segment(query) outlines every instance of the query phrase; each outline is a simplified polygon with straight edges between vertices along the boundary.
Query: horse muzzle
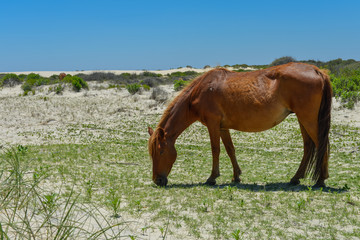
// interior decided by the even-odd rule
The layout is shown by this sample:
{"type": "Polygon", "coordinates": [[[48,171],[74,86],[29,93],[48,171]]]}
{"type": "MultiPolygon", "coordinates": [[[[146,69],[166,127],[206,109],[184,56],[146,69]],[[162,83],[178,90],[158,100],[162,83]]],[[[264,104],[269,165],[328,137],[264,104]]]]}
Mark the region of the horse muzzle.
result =
{"type": "Polygon", "coordinates": [[[157,177],[157,178],[153,180],[156,185],[159,186],[163,187],[167,185],[168,182],[167,177],[164,177],[161,176],[157,177]]]}

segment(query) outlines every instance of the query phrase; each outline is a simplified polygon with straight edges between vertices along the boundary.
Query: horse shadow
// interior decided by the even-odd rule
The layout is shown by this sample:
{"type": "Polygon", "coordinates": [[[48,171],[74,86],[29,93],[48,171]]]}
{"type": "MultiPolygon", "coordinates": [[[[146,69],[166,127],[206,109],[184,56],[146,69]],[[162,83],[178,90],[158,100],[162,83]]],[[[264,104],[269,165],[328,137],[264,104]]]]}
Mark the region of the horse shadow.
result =
{"type": "Polygon", "coordinates": [[[280,191],[287,192],[297,192],[310,191],[314,190],[315,191],[319,191],[331,193],[341,193],[349,191],[345,188],[341,188],[327,187],[322,188],[299,184],[300,185],[293,185],[287,182],[277,182],[275,183],[258,184],[256,183],[228,183],[215,185],[211,186],[204,183],[174,184],[170,184],[165,188],[176,188],[183,189],[199,187],[217,188],[221,188],[220,189],[229,187],[241,190],[247,190],[255,192],[276,192],[280,191]]]}

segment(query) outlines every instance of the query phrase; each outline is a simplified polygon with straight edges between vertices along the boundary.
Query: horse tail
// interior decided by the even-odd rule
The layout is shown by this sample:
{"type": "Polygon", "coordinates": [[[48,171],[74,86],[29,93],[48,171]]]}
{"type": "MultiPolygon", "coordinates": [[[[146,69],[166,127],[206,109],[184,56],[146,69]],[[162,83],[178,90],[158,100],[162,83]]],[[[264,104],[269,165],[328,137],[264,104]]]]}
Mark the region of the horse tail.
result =
{"type": "Polygon", "coordinates": [[[322,168],[324,167],[326,171],[326,176],[322,176],[327,178],[327,172],[328,160],[330,152],[329,135],[331,120],[332,91],[332,89],[329,76],[325,71],[321,70],[317,73],[322,77],[324,83],[321,102],[318,115],[318,146],[316,150],[314,169],[313,168],[312,179],[317,182],[321,176],[322,168]]]}

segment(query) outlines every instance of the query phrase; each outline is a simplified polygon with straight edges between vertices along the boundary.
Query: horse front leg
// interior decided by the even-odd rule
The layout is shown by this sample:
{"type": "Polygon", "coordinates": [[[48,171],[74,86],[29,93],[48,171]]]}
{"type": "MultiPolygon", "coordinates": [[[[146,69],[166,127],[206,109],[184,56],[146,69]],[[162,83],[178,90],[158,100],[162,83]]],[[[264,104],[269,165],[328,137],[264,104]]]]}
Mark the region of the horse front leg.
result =
{"type": "Polygon", "coordinates": [[[207,180],[206,183],[208,185],[215,185],[216,183],[216,178],[220,176],[219,164],[220,146],[220,128],[218,127],[214,127],[208,126],[208,129],[210,137],[211,146],[213,162],[212,165],[212,171],[210,176],[207,180]]]}
{"type": "Polygon", "coordinates": [[[230,158],[233,168],[233,175],[232,182],[233,182],[237,183],[241,181],[239,176],[241,175],[241,170],[238,164],[235,153],[235,149],[231,138],[230,133],[228,129],[224,129],[222,130],[221,131],[221,138],[222,140],[228,155],[230,158]]]}

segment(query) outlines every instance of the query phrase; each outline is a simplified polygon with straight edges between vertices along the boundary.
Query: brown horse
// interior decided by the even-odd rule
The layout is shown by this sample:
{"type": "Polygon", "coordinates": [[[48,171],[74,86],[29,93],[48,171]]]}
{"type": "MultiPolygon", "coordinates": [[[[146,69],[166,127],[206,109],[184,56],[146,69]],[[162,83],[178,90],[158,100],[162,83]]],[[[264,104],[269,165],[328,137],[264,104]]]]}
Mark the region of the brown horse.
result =
{"type": "Polygon", "coordinates": [[[216,179],[220,174],[219,169],[220,137],[225,147],[233,167],[233,182],[240,182],[241,170],[237,162],[234,147],[228,129],[233,129],[248,132],[255,132],[267,130],[282,122],[289,114],[295,113],[299,122],[304,144],[304,154],[298,170],[289,183],[294,184],[299,184],[301,179],[310,173],[317,186],[325,186],[324,182],[328,177],[329,139],[330,119],[332,92],[330,81],[328,76],[325,72],[314,66],[300,63],[291,63],[257,71],[242,73],[238,73],[221,68],[212,70],[204,74],[193,81],[169,104],[155,130],[148,128],[150,136],[148,144],[149,151],[153,164],[153,180],[157,185],[166,186],[167,178],[176,159],[177,153],[174,145],[177,138],[187,127],[198,120],[207,127],[209,132],[213,159],[212,172],[206,183],[212,185],[216,184],[216,179]]]}

